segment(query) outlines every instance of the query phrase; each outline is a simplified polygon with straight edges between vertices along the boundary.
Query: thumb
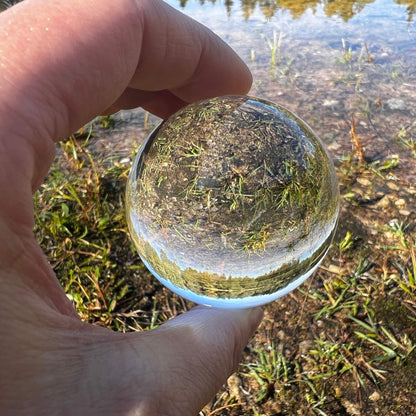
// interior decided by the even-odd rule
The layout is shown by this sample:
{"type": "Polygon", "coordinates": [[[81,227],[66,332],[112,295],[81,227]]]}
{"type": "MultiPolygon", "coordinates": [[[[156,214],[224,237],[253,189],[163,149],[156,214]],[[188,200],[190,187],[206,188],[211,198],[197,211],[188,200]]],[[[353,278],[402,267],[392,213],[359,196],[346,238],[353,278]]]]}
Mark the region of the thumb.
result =
{"type": "MultiPolygon", "coordinates": [[[[140,402],[137,407],[142,410],[147,409],[143,414],[178,416],[194,416],[212,398],[236,367],[241,358],[242,352],[249,338],[255,330],[262,319],[263,313],[261,308],[241,310],[227,310],[205,307],[197,307],[192,310],[171,320],[157,329],[144,334],[139,334],[136,346],[131,345],[141,361],[145,359],[148,364],[148,371],[143,371],[148,379],[146,383],[146,394],[137,398],[140,402]],[[148,398],[146,406],[143,402],[144,396],[148,398]]],[[[143,393],[143,378],[140,382],[143,393]]]]}

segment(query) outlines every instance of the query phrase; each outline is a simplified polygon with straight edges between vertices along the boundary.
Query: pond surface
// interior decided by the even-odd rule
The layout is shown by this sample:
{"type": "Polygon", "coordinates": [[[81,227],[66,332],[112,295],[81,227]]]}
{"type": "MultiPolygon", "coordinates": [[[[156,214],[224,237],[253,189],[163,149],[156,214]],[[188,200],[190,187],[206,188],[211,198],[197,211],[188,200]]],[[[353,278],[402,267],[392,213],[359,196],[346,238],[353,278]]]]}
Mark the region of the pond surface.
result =
{"type": "MultiPolygon", "coordinates": [[[[372,136],[372,143],[365,143],[366,147],[374,147],[379,141],[387,142],[405,126],[409,128],[415,120],[416,52],[416,25],[413,18],[416,1],[396,2],[388,0],[366,1],[234,1],[185,1],[169,0],[168,3],[208,26],[232,46],[248,64],[255,78],[251,94],[283,104],[303,118],[316,130],[332,151],[338,155],[351,148],[348,126],[354,116],[358,129],[364,129],[366,134],[372,136]]],[[[377,145],[377,152],[383,150],[377,145]]]]}

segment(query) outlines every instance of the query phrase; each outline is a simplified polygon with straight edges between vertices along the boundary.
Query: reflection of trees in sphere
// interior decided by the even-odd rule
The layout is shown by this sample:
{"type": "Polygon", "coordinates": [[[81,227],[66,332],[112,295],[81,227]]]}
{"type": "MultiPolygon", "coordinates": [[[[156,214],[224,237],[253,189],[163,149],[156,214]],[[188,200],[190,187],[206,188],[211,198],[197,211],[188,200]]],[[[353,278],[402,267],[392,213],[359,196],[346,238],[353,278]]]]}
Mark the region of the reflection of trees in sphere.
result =
{"type": "Polygon", "coordinates": [[[328,250],[335,230],[339,206],[338,187],[332,164],[321,142],[305,123],[285,108],[269,102],[246,96],[225,96],[192,104],[179,111],[154,130],[140,152],[131,171],[127,187],[127,215],[131,234],[141,257],[150,270],[170,289],[195,302],[224,307],[246,307],[268,302],[287,293],[305,280],[316,268],[328,250]]]}

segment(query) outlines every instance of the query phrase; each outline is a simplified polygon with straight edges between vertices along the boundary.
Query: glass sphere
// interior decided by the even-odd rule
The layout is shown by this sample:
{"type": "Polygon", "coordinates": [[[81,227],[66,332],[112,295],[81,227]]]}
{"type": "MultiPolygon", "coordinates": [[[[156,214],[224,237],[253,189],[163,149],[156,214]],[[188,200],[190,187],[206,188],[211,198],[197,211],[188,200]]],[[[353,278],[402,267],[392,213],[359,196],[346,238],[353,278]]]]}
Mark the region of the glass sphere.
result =
{"type": "Polygon", "coordinates": [[[243,96],[225,96],[195,103],[183,108],[159,125],[150,135],[140,151],[130,173],[127,186],[127,216],[130,232],[141,258],[148,268],[166,287],[194,302],[223,308],[244,308],[266,303],[288,293],[307,279],[318,266],[329,248],[335,231],[339,209],[339,191],[333,165],[321,141],[306,123],[282,106],[253,97],[243,96]]]}

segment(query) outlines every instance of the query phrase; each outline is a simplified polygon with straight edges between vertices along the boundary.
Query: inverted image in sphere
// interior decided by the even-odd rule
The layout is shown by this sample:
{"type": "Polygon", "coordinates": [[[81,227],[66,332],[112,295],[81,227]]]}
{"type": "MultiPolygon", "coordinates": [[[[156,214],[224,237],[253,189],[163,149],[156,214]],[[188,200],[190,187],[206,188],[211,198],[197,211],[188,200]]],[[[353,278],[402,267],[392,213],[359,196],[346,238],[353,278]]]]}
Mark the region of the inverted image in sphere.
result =
{"type": "Polygon", "coordinates": [[[322,143],[308,125],[284,107],[264,100],[245,96],[226,96],[190,104],[160,124],[151,134],[137,156],[127,184],[127,218],[131,235],[143,262],[162,283],[175,292],[195,302],[219,307],[236,308],[249,307],[269,302],[289,292],[300,284],[314,271],[329,249],[336,226],[339,209],[339,190],[332,163],[322,143]]]}

